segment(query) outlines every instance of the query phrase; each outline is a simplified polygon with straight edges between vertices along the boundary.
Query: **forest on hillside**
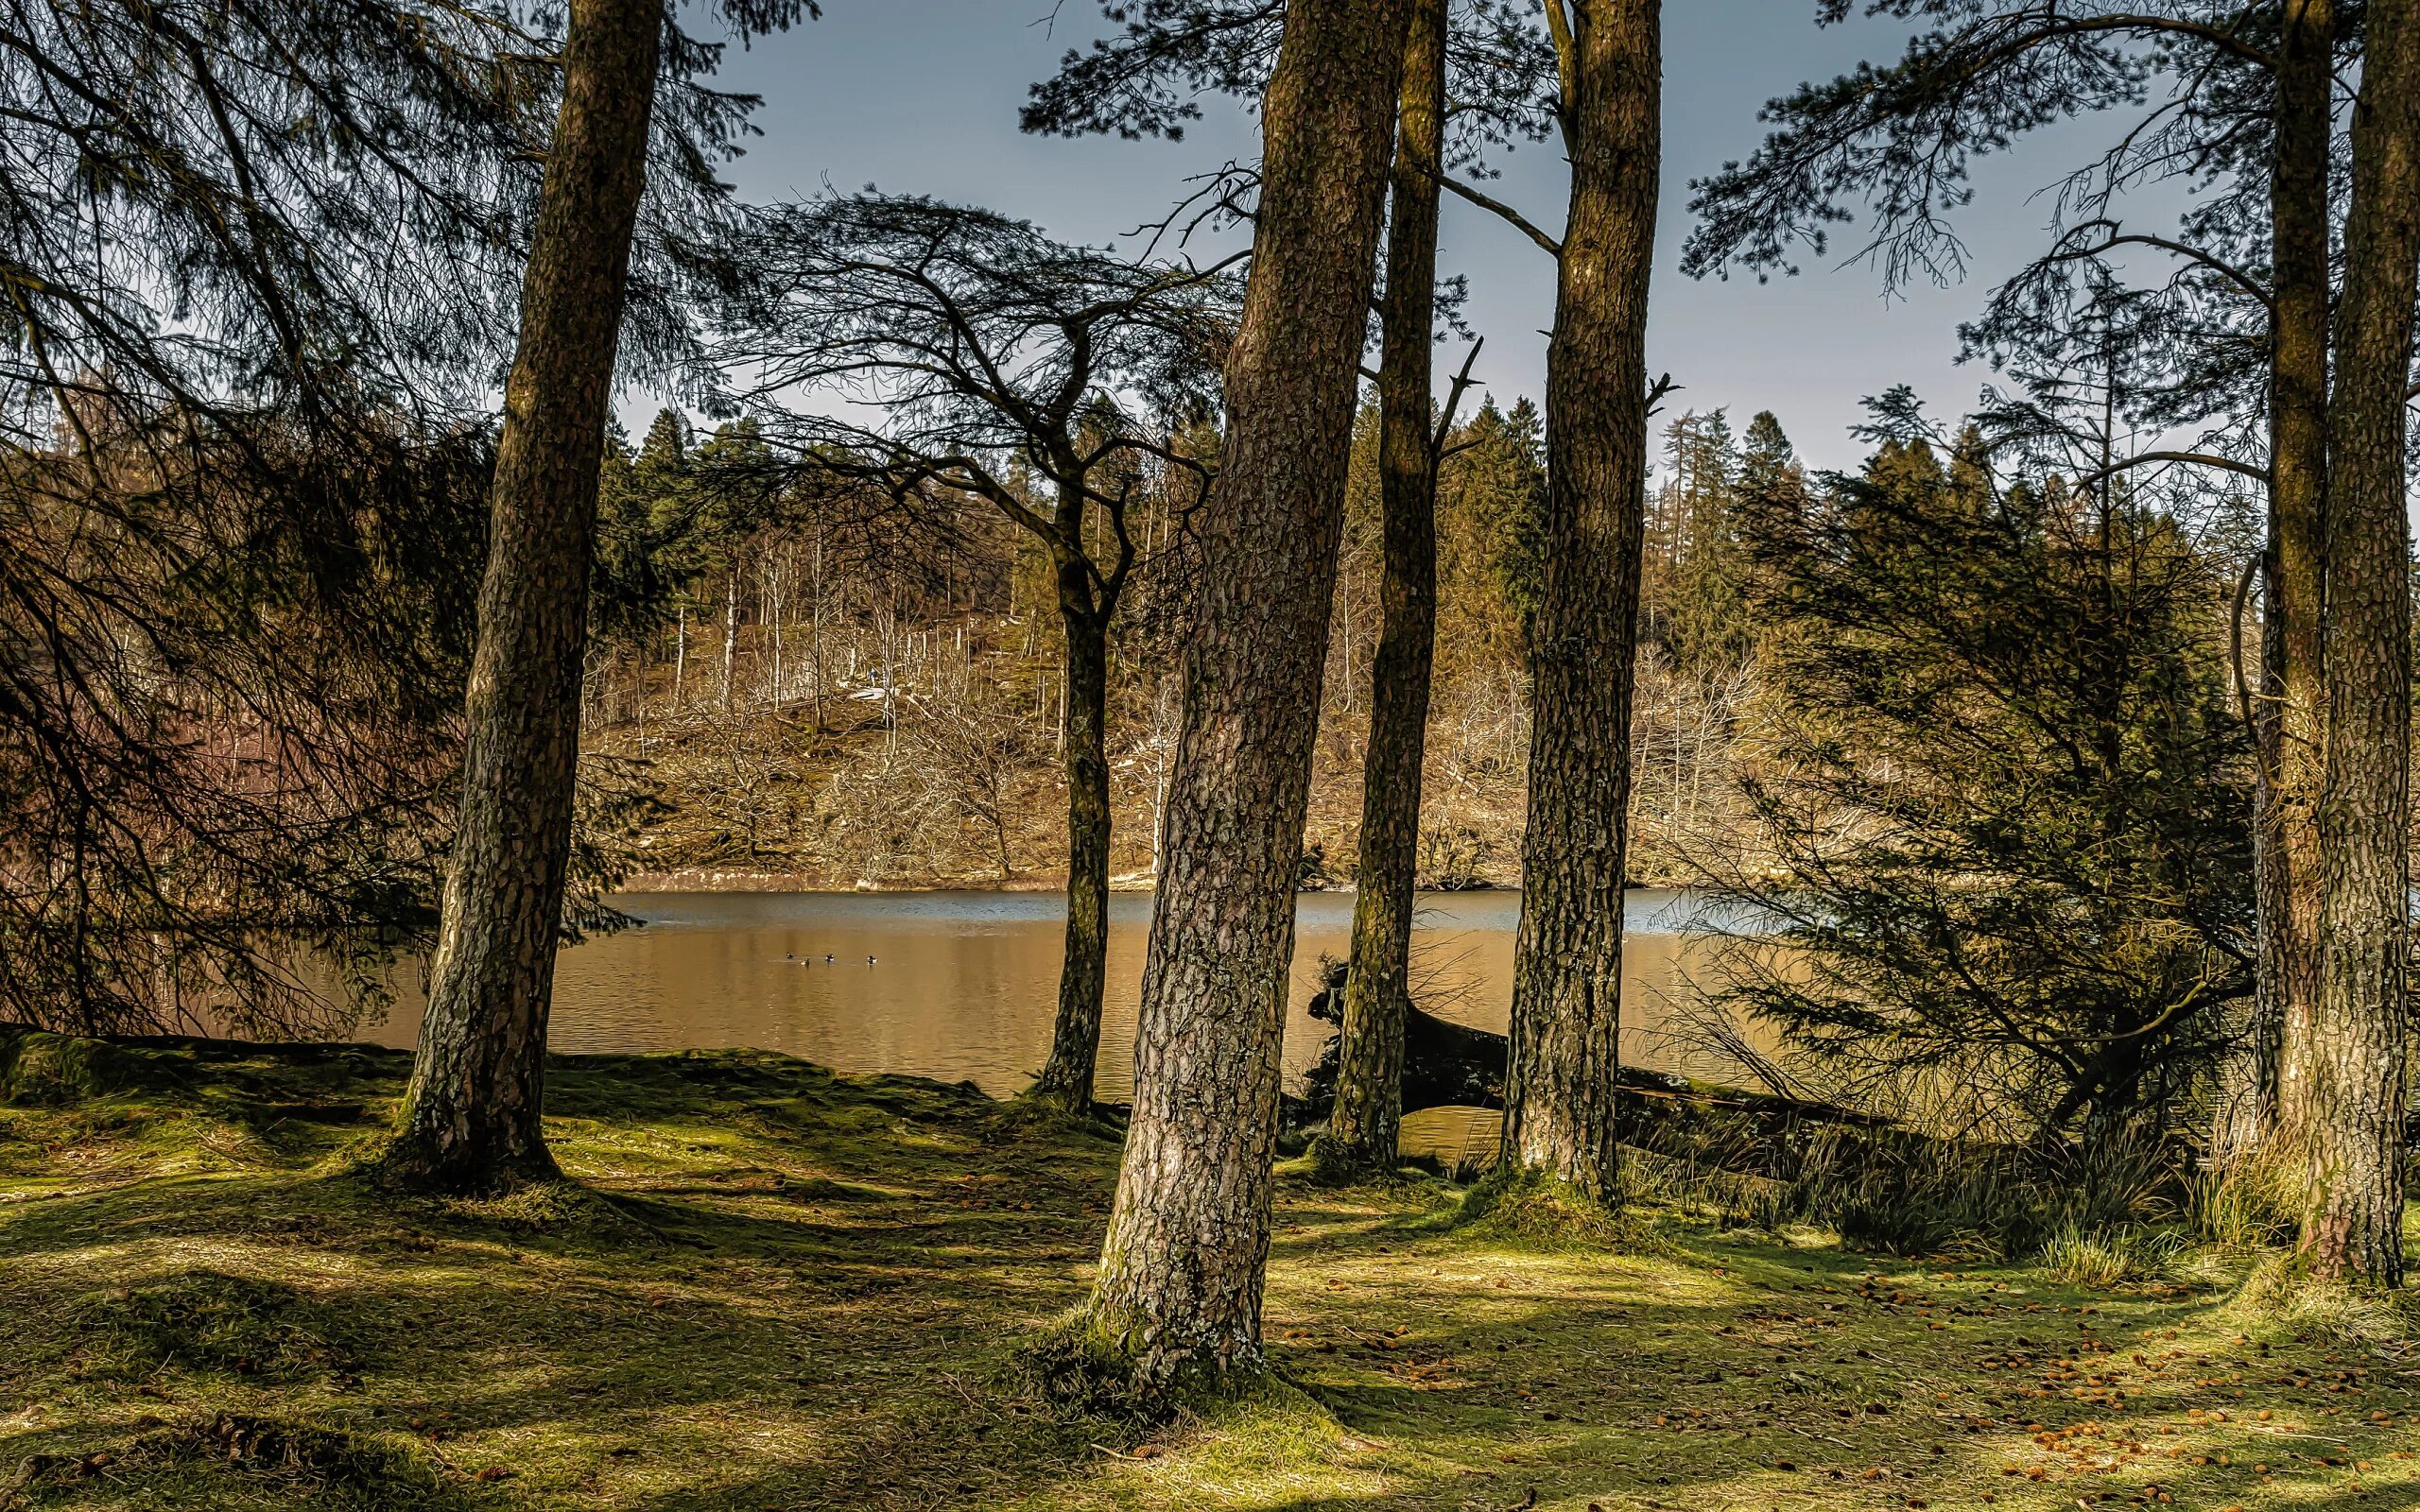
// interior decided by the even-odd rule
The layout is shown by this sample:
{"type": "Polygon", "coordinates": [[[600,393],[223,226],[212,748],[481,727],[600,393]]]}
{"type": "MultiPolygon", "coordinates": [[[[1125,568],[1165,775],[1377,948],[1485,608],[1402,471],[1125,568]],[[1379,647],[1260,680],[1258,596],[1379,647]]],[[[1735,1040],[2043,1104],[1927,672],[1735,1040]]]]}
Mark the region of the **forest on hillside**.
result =
{"type": "MultiPolygon", "coordinates": [[[[755,482],[770,465],[745,421],[701,435],[666,410],[635,447],[621,441],[607,455],[583,730],[589,750],[643,763],[653,808],[630,843],[633,872],[678,885],[1054,885],[1063,878],[1066,673],[1046,550],[978,499],[921,500],[912,513],[864,490],[755,482]]],[[[1634,877],[1685,881],[1688,840],[1737,859],[1744,837],[1733,760],[1758,722],[1757,620],[1747,597],[1747,519],[1812,489],[1774,418],[1761,414],[1740,438],[1719,411],[1676,415],[1663,429],[1663,482],[1650,493],[1644,574],[1634,877]]],[[[1528,733],[1521,623],[1536,590],[1534,515],[1545,481],[1539,414],[1528,400],[1481,406],[1452,433],[1437,495],[1437,647],[1418,868],[1424,887],[1517,885],[1528,733]]],[[[1112,632],[1108,730],[1117,882],[1150,885],[1173,746],[1178,696],[1173,645],[1187,614],[1189,489],[1155,477],[1143,482],[1136,583],[1112,632]]],[[[1357,422],[1305,854],[1305,886],[1351,885],[1385,576],[1374,410],[1357,422]]],[[[1029,472],[1010,485],[1033,496],[1029,472]]]]}

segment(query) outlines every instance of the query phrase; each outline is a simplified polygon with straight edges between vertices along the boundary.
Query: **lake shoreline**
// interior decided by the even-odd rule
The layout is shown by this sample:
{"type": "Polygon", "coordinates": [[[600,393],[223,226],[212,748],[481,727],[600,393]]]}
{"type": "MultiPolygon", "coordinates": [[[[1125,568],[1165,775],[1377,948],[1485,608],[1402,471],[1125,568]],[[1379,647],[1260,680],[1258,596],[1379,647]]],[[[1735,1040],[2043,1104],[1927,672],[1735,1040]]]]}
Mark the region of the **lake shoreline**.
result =
{"type": "MultiPolygon", "coordinates": [[[[912,882],[857,880],[844,884],[823,873],[702,868],[683,868],[664,871],[633,871],[619,882],[612,895],[666,894],[735,894],[916,895],[957,892],[1013,894],[1064,892],[1065,878],[1052,873],[1021,874],[1011,878],[937,878],[912,882]]],[[[1156,890],[1150,878],[1131,875],[1111,878],[1112,892],[1147,895],[1156,890]]],[[[1472,894],[1518,892],[1517,886],[1491,882],[1483,885],[1443,891],[1472,894]]],[[[1302,892],[1353,895],[1357,889],[1349,882],[1302,892]]],[[[1634,881],[1627,885],[1634,888],[1660,885],[1634,881]]]]}

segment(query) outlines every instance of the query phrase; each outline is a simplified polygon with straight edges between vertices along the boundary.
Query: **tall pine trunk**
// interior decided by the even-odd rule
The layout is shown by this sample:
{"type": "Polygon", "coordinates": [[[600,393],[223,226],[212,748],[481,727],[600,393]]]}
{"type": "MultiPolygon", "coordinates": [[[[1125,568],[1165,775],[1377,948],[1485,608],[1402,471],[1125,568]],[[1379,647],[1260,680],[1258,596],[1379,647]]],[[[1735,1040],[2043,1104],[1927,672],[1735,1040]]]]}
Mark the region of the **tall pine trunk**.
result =
{"type": "Polygon", "coordinates": [[[1563,64],[1564,130],[1573,177],[1547,374],[1548,473],[1543,578],[1529,642],[1533,713],[1520,926],[1516,938],[1504,1147],[1507,1169],[1543,1171],[1606,1203],[1615,1200],[1622,907],[1631,767],[1630,731],[1648,455],[1645,339],[1660,156],[1660,0],[1547,0],[1563,64]]]}
{"type": "Polygon", "coordinates": [[[2301,1245],[2315,1275],[2399,1287],[2402,1278],[2404,1088],[2409,1028],[2404,969],[2409,916],[2410,583],[2407,510],[2407,387],[2413,343],[2413,300],[2420,278],[2420,0],[2373,0],[2353,128],[2352,196],[2344,235],[2344,281],[2335,341],[2325,604],[2326,761],[2320,803],[2322,971],[2309,1038],[2309,1163],[2301,1245]]]}
{"type": "Polygon", "coordinates": [[[2269,539],[2264,555],[2265,620],[2258,741],[2261,767],[2256,793],[2256,884],[2260,923],[2257,999],[2241,1053],[2249,1063],[2232,1069],[2213,1141],[2214,1160],[2228,1164],[2273,1138],[2289,1150],[2302,1149],[2308,1128],[2311,1017],[2318,986],[2320,878],[2316,808],[2323,755],[2322,609],[2329,478],[2327,368],[2330,288],[2328,193],[2335,24],[2329,0],[2287,0],[2282,15],[2275,88],[2276,129],[2271,210],[2274,252],[2271,398],[2272,430],[2269,539]]]}
{"type": "Polygon", "coordinates": [[[1379,396],[1384,563],[1381,633],[1374,662],[1370,734],[1365,764],[1357,886],[1341,1025],[1336,1098],[1322,1162],[1340,1175],[1393,1169],[1399,1134],[1409,944],[1414,905],[1426,727],[1430,701],[1435,610],[1436,459],[1430,438],[1434,309],[1444,109],[1446,0],[1414,0],[1399,108],[1398,141],[1392,178],[1379,396]]]}
{"type": "Polygon", "coordinates": [[[1135,1386],[1157,1392],[1191,1376],[1256,1366],[1296,880],[1334,590],[1346,468],[1409,0],[1289,0],[1278,60],[1263,105],[1264,169],[1245,307],[1225,373],[1226,419],[1219,474],[1200,528],[1205,563],[1194,626],[1184,651],[1184,706],[1138,1018],[1133,1110],[1104,1252],[1081,1328],[1117,1341],[1135,1386]]]}
{"type": "Polygon", "coordinates": [[[1112,825],[1105,732],[1108,668],[1107,633],[1112,606],[1096,605],[1090,572],[1081,557],[1062,552],[1058,571],[1066,656],[1067,736],[1063,756],[1068,793],[1068,868],[1063,966],[1050,1055],[1028,1096],[1074,1111],[1086,1111],[1092,1105],[1104,998],[1112,825]]]}
{"type": "Polygon", "coordinates": [[[464,1193],[554,1174],[541,1125],[546,1025],[571,833],[587,593],[605,426],[664,22],[655,0],[571,0],[562,95],[525,278],[519,345],[510,376],[491,503],[490,541],[467,705],[463,793],[418,1054],[387,1165],[410,1184],[464,1193]]]}

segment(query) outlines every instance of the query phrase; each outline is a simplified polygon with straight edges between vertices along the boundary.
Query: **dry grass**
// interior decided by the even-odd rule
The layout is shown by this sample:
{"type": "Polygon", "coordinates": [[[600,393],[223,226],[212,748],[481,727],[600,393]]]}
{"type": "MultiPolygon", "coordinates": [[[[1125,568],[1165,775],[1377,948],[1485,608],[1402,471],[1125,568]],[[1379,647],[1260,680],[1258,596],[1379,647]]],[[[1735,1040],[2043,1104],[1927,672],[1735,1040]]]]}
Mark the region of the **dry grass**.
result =
{"type": "Polygon", "coordinates": [[[1116,1150],[1108,1133],[1014,1116],[963,1091],[896,1079],[841,1080],[797,1061],[746,1053],[559,1061],[551,1132],[574,1186],[501,1204],[397,1203],[337,1177],[335,1158],[399,1090],[404,1059],[375,1052],[166,1051],[176,1074],[0,1113],[0,1506],[53,1508],[2057,1508],[2133,1502],[2199,1507],[2420,1506],[2420,1361],[2397,1341],[2342,1342],[2208,1284],[2130,1279],[2086,1288],[2034,1265],[1978,1267],[1858,1256],[1817,1231],[1725,1232],[1669,1212],[1649,1255],[1453,1226],[1460,1192],[1434,1180],[1343,1191],[1282,1183],[1266,1328],[1279,1383],[1150,1430],[1056,1413],[1008,1369],[1016,1348],[1079,1299],[1102,1225],[1116,1150]]]}

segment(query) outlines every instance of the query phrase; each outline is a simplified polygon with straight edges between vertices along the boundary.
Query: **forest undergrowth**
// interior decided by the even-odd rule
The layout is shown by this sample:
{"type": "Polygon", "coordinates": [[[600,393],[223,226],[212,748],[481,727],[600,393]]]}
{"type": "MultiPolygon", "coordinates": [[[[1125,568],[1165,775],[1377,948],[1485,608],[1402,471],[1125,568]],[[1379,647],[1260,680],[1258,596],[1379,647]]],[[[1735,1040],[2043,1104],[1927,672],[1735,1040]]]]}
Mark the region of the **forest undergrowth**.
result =
{"type": "Polygon", "coordinates": [[[897,1077],[848,1079],[768,1053],[556,1057],[546,1130],[568,1180],[489,1202],[394,1198],[347,1174],[344,1152],[387,1115],[409,1065],[397,1052],[23,1038],[0,1046],[0,1508],[781,1508],[861,1507],[1945,1508],[2420,1506],[2420,1354],[2389,1307],[2371,1318],[2310,1304],[2263,1254],[2152,1236],[2059,1235],[2026,1262],[1859,1253],[1815,1227],[1744,1228],[1650,1188],[1633,1211],[1652,1238],[1614,1250],[1461,1220],[1463,1189],[1428,1176],[1340,1192],[1281,1179],[1266,1312],[1271,1372],[1257,1385],[1155,1423],[1067,1415],[1019,1384],[1014,1351],[1080,1298],[1102,1235],[1118,1150],[1113,1127],[1063,1125],[959,1088],[897,1077]]]}

